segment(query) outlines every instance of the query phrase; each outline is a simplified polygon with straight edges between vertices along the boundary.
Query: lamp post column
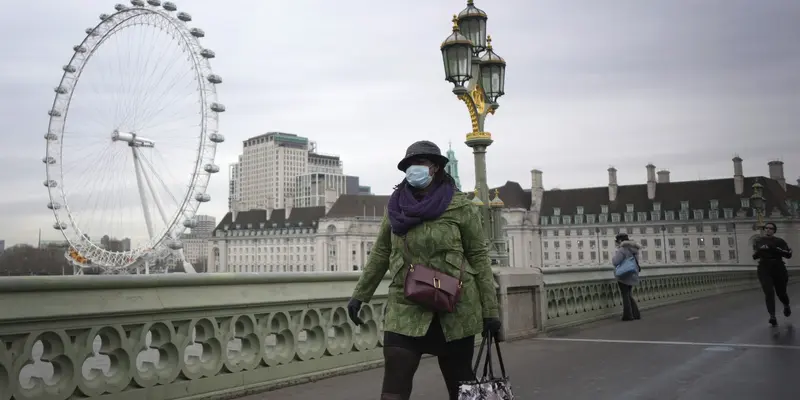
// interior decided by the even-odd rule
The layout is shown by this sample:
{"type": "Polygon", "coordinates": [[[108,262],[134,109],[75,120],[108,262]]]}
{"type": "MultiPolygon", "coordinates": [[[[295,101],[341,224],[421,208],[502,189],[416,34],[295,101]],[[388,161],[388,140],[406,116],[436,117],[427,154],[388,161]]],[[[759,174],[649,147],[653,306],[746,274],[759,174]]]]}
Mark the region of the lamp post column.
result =
{"type": "MultiPolygon", "coordinates": [[[[493,114],[498,107],[497,99],[504,94],[505,61],[492,50],[491,37],[487,36],[486,23],[488,18],[485,12],[474,6],[473,0],[467,0],[467,7],[458,14],[453,16],[453,33],[446,38],[441,47],[445,70],[445,79],[454,84],[453,93],[466,104],[470,117],[472,129],[466,136],[465,144],[473,149],[476,184],[476,195],[480,201],[483,227],[493,255],[498,256],[497,245],[498,236],[497,229],[493,228],[493,217],[490,211],[490,204],[486,160],[486,150],[493,142],[491,133],[484,131],[484,122],[488,113],[493,114]]],[[[501,261],[495,256],[494,260],[501,261]]],[[[499,212],[495,219],[499,218],[499,212]]]]}

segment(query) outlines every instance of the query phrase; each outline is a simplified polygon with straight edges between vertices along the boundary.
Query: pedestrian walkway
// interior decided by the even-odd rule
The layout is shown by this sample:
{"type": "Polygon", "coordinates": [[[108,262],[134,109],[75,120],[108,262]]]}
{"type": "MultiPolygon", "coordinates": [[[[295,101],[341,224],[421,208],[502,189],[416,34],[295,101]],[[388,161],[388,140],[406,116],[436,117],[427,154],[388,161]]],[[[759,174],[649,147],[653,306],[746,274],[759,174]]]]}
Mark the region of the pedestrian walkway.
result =
{"type": "MultiPolygon", "coordinates": [[[[797,303],[796,315],[788,319],[779,316],[780,327],[769,327],[762,294],[757,290],[717,296],[646,311],[641,321],[606,320],[557,332],[533,339],[503,343],[503,353],[517,399],[570,400],[751,400],[761,398],[780,400],[800,399],[800,340],[791,324],[793,319],[800,330],[800,284],[789,288],[789,294],[797,303]]],[[[379,396],[383,370],[376,369],[241,398],[247,400],[325,399],[330,400],[376,400],[379,396]]],[[[429,358],[422,361],[415,379],[413,399],[441,400],[447,398],[436,360],[429,358]]]]}

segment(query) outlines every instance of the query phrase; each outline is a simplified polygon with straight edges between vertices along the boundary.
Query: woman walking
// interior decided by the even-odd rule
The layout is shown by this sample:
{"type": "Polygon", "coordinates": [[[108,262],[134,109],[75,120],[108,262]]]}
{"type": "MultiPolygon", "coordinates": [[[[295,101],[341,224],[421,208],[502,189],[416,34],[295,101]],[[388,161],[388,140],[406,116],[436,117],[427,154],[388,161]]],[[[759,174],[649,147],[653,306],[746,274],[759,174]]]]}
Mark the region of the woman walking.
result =
{"type": "Polygon", "coordinates": [[[770,222],[764,225],[764,232],[763,236],[756,238],[753,245],[754,249],[753,259],[758,261],[757,273],[765,298],[766,305],[769,315],[769,323],[773,326],[777,326],[775,297],[777,296],[784,305],[783,313],[787,317],[791,316],[790,300],[787,293],[787,289],[789,278],[788,271],[785,265],[784,258],[788,259],[792,258],[792,250],[782,238],[775,236],[777,229],[776,225],[770,222]]]}
{"type": "Polygon", "coordinates": [[[459,383],[476,379],[472,370],[475,336],[479,333],[498,333],[501,326],[493,277],[479,211],[463,193],[457,191],[453,179],[443,170],[448,161],[433,142],[421,141],[410,145],[396,168],[405,173],[405,179],[396,186],[388,204],[388,218],[384,218],[369,258],[348,305],[348,313],[355,324],[363,324],[358,314],[362,304],[370,301],[376,289],[388,271],[391,278],[384,322],[384,348],[385,367],[381,400],[407,400],[411,397],[413,379],[422,355],[436,355],[451,400],[457,400],[459,383]],[[439,301],[455,290],[456,284],[461,292],[447,304],[432,304],[422,301],[421,290],[442,290],[437,293],[439,301]],[[432,275],[433,286],[422,287],[427,281],[415,280],[424,273],[432,275]]]}
{"type": "Polygon", "coordinates": [[[612,263],[616,269],[627,259],[632,258],[636,265],[636,270],[632,273],[620,277],[616,277],[620,292],[623,306],[623,310],[622,321],[628,321],[641,319],[640,313],[636,302],[632,295],[633,287],[639,284],[639,273],[641,269],[638,262],[638,254],[641,247],[639,244],[631,240],[628,235],[624,233],[616,234],[615,241],[617,249],[612,259],[612,263]]]}

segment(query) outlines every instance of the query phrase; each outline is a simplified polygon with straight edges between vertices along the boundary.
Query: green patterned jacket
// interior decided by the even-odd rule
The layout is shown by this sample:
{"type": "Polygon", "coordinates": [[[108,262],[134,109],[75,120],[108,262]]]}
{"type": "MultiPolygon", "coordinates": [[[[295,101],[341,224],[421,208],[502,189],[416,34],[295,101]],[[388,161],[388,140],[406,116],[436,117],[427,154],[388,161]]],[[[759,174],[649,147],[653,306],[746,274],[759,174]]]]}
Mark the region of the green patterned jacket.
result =
{"type": "MultiPolygon", "coordinates": [[[[461,296],[454,313],[441,313],[440,318],[446,340],[450,341],[481,333],[483,326],[483,318],[498,317],[498,301],[479,209],[467,199],[465,194],[457,192],[443,215],[435,220],[425,222],[411,229],[406,235],[413,263],[420,263],[458,278],[461,262],[466,258],[466,262],[461,296]]],[[[391,233],[389,221],[384,217],[376,241],[353,294],[354,298],[366,303],[370,301],[375,291],[388,271],[391,278],[384,322],[384,330],[414,337],[425,336],[434,313],[404,298],[403,287],[408,269],[403,260],[403,238],[391,233]]]]}

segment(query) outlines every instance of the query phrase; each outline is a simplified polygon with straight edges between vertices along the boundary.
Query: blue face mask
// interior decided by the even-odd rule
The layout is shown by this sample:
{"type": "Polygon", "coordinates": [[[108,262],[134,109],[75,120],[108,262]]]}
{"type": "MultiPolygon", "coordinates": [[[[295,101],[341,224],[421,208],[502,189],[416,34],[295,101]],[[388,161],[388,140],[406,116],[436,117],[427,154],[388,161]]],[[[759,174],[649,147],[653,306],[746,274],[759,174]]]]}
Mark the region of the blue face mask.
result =
{"type": "Polygon", "coordinates": [[[407,168],[406,172],[406,181],[412,186],[416,188],[422,188],[426,187],[431,183],[432,177],[430,174],[430,168],[426,166],[422,165],[412,165],[407,168]]]}

